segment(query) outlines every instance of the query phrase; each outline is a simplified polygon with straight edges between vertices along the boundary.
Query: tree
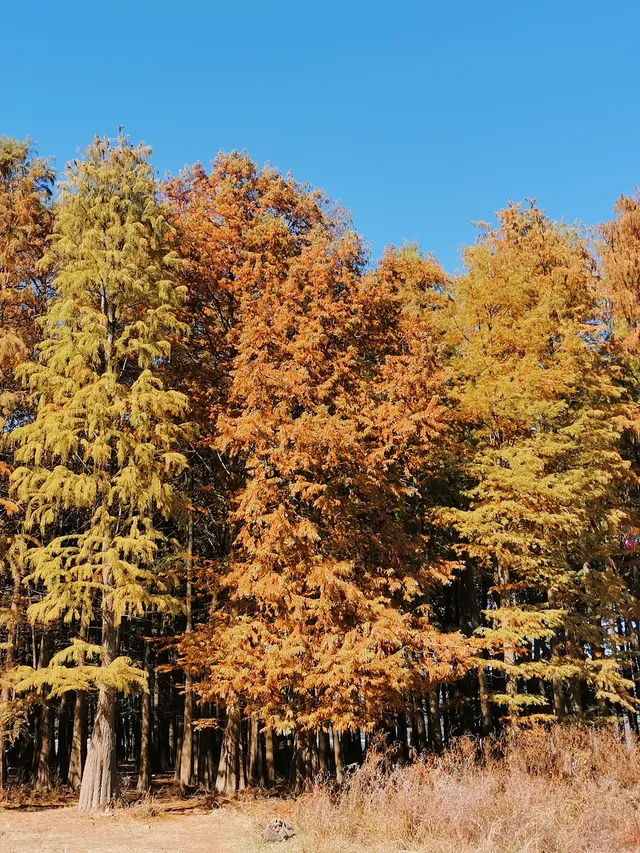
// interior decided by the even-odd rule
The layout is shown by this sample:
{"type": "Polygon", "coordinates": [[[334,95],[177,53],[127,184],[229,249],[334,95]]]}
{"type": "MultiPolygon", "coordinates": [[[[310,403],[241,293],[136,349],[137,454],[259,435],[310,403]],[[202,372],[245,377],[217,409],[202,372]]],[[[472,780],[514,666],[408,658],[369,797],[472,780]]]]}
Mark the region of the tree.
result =
{"type": "Polygon", "coordinates": [[[636,695],[638,697],[640,637],[638,613],[638,600],[640,596],[640,563],[637,552],[637,543],[640,532],[640,492],[638,478],[640,474],[639,406],[640,400],[640,201],[637,193],[633,196],[620,196],[614,207],[614,218],[597,229],[597,247],[601,265],[601,283],[603,296],[606,301],[608,327],[604,345],[610,362],[618,367],[620,382],[630,399],[628,407],[629,428],[624,431],[621,441],[621,453],[630,463],[634,477],[623,496],[623,503],[628,513],[627,525],[622,538],[622,546],[615,562],[624,579],[635,606],[630,618],[624,620],[624,633],[627,637],[629,656],[629,669],[636,681],[636,695]]]}
{"type": "MultiPolygon", "coordinates": [[[[222,454],[216,446],[219,420],[227,412],[237,326],[242,322],[241,306],[244,294],[268,271],[273,276],[285,276],[289,260],[299,254],[312,227],[323,221],[325,201],[321,194],[305,187],[269,168],[259,169],[247,156],[234,152],[217,156],[209,173],[199,163],[168,182],[164,189],[175,212],[177,228],[175,246],[184,262],[179,273],[188,293],[181,317],[191,330],[187,347],[176,345],[172,362],[172,382],[191,397],[193,414],[199,425],[199,440],[190,450],[189,490],[192,507],[189,515],[196,566],[208,566],[208,558],[219,559],[227,557],[232,530],[229,514],[229,497],[243,477],[243,465],[222,454]]],[[[220,778],[239,780],[241,775],[237,767],[242,724],[234,725],[240,710],[234,702],[227,709],[227,724],[220,778]]],[[[185,725],[193,713],[192,673],[188,667],[185,673],[185,725]]],[[[188,734],[183,740],[181,782],[188,785],[188,734]]],[[[235,787],[237,781],[223,781],[222,788],[235,787]]]]}
{"type": "Polygon", "coordinates": [[[232,544],[227,565],[213,578],[210,619],[182,643],[185,663],[203,677],[198,689],[205,700],[224,699],[237,728],[238,705],[250,716],[259,714],[267,729],[295,730],[296,754],[307,762],[310,734],[331,724],[335,732],[373,726],[416,685],[453,676],[462,665],[464,645],[459,637],[444,638],[429,622],[425,594],[450,576],[452,565],[429,554],[426,541],[408,510],[414,490],[409,470],[418,455],[424,470],[441,430],[426,337],[416,337],[422,374],[407,375],[418,359],[407,347],[404,305],[386,282],[362,277],[362,247],[344,219],[328,213],[301,234],[268,211],[255,233],[269,235],[268,249],[283,247],[275,264],[267,252],[255,259],[249,254],[234,286],[237,320],[227,339],[232,355],[226,410],[218,418],[215,445],[237,474],[231,499],[232,544]]]}
{"type": "Polygon", "coordinates": [[[50,206],[54,173],[47,161],[35,155],[29,141],[2,137],[0,141],[0,386],[0,414],[3,430],[0,464],[0,513],[2,517],[0,576],[3,582],[0,594],[0,630],[7,636],[2,645],[3,657],[0,672],[0,794],[4,790],[6,731],[20,720],[20,703],[15,701],[12,681],[16,660],[19,626],[24,620],[24,598],[22,586],[24,541],[20,535],[20,518],[17,506],[7,497],[8,478],[13,460],[8,437],[13,429],[29,415],[22,390],[15,374],[16,368],[32,355],[39,333],[37,321],[46,297],[49,276],[40,267],[52,221],[50,206]]]}
{"type": "Polygon", "coordinates": [[[57,207],[52,257],[56,265],[55,296],[47,310],[38,362],[27,363],[21,371],[37,409],[35,420],[15,430],[16,458],[20,465],[11,477],[15,496],[25,508],[25,526],[42,540],[27,553],[33,582],[43,585],[43,598],[29,609],[32,621],[45,623],[100,620],[100,645],[77,639],[54,655],[49,666],[25,679],[24,684],[48,684],[53,694],[72,689],[99,688],[95,719],[80,791],[81,810],[110,802],[116,792],[115,717],[117,692],[145,686],[145,673],[118,654],[118,630],[123,617],[142,613],[145,608],[177,606],[171,594],[171,572],[163,568],[162,556],[174,546],[165,522],[175,509],[176,492],[172,482],[186,464],[184,455],[177,448],[184,439],[185,396],[163,386],[160,372],[170,353],[170,340],[182,331],[176,315],[184,294],[173,278],[177,260],[166,250],[170,227],[168,211],[158,202],[147,147],[130,145],[123,136],[114,142],[96,137],[83,158],[69,165],[57,207]]]}
{"type": "Polygon", "coordinates": [[[551,223],[538,208],[513,205],[500,212],[498,228],[486,227],[477,245],[464,253],[468,272],[455,282],[450,314],[456,348],[450,367],[449,384],[467,441],[467,505],[448,513],[462,539],[458,549],[476,568],[493,576],[492,598],[487,611],[488,623],[478,630],[483,646],[493,654],[489,666],[504,674],[504,688],[492,697],[511,717],[549,705],[539,681],[552,683],[555,713],[563,715],[566,682],[585,680],[593,686],[595,698],[629,705],[628,682],[621,674],[619,647],[608,647],[609,625],[631,604],[612,562],[628,515],[619,498],[629,480],[628,466],[619,453],[620,436],[627,422],[622,390],[601,347],[602,316],[593,259],[577,230],[551,223]]]}

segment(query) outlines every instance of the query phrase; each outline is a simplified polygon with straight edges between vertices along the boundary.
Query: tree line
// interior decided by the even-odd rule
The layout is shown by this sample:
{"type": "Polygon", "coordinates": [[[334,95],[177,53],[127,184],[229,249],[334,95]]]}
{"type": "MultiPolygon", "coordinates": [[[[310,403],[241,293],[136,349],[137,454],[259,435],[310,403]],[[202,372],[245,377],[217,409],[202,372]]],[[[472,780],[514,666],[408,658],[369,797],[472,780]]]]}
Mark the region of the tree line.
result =
{"type": "Polygon", "coordinates": [[[416,246],[389,247],[375,264],[345,212],[321,192],[233,151],[159,181],[150,163],[150,149],[97,136],[57,180],[49,160],[37,156],[28,140],[0,139],[0,517],[0,785],[63,783],[78,791],[82,810],[110,802],[118,793],[118,765],[126,762],[145,791],[154,772],[174,773],[184,790],[200,784],[228,795],[249,785],[289,784],[298,791],[320,774],[343,781],[347,765],[360,763],[372,738],[386,737],[404,761],[466,732],[484,737],[507,726],[571,719],[611,719],[638,733],[640,387],[640,198],[621,196],[610,222],[589,230],[554,222],[533,202],[509,204],[463,253],[464,269],[454,277],[416,246]]]}

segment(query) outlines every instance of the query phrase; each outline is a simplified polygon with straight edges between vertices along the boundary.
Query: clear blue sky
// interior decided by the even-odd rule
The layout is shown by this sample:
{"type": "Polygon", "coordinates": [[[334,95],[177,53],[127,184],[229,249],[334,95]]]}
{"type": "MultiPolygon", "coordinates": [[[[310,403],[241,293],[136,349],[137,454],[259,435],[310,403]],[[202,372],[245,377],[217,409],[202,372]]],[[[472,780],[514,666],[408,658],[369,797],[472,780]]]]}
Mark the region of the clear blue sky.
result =
{"type": "Polygon", "coordinates": [[[54,155],[59,168],[97,133],[114,134],[122,123],[133,139],[151,143],[160,173],[197,160],[209,161],[220,149],[247,149],[250,155],[323,188],[352,211],[355,227],[371,242],[374,258],[387,243],[417,240],[424,249],[433,251],[450,271],[459,265],[459,246],[474,239],[473,220],[487,220],[508,200],[534,196],[553,217],[592,223],[608,217],[615,198],[640,183],[640,4],[635,0],[452,0],[412,2],[248,0],[222,3],[215,0],[113,0],[101,3],[72,0],[36,0],[1,4],[0,133],[33,138],[40,153],[54,155]]]}

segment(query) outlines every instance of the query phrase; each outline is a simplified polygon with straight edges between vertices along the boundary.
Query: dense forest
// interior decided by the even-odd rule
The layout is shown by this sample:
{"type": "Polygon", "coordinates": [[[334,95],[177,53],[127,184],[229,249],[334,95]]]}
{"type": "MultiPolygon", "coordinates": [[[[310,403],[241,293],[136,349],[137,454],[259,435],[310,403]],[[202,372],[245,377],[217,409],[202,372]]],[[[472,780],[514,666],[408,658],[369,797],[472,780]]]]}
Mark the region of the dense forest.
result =
{"type": "Polygon", "coordinates": [[[588,230],[551,221],[535,203],[509,204],[463,253],[463,271],[454,277],[416,246],[389,247],[376,264],[344,211],[319,191],[233,151],[158,181],[147,148],[97,137],[59,177],[25,140],[0,139],[0,352],[2,429],[0,475],[0,784],[66,785],[79,792],[81,810],[111,802],[117,794],[119,765],[133,766],[142,792],[154,773],[173,773],[185,792],[199,785],[225,794],[277,781],[299,791],[320,774],[342,782],[347,766],[361,763],[372,738],[395,744],[400,762],[443,747],[464,732],[483,738],[505,728],[562,721],[614,720],[623,732],[640,730],[640,520],[640,198],[621,196],[609,223],[588,230]]]}

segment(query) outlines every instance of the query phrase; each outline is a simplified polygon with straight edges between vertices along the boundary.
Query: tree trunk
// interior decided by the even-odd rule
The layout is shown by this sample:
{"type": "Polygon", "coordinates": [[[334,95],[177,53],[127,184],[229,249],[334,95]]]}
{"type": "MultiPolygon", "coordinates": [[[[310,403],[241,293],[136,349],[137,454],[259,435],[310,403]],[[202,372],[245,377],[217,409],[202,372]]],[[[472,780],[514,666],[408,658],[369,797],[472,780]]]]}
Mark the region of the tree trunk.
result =
{"type": "MultiPolygon", "coordinates": [[[[407,724],[406,712],[400,712],[397,717],[397,723],[396,727],[397,735],[397,741],[399,749],[399,754],[402,761],[407,762],[409,758],[409,752],[407,724]]],[[[359,742],[359,732],[358,734],[358,744],[359,742]]]]}
{"type": "Polygon", "coordinates": [[[309,786],[311,777],[311,752],[310,733],[307,731],[300,731],[295,733],[294,738],[294,752],[292,780],[294,793],[298,796],[304,792],[309,786]]]}
{"type": "Polygon", "coordinates": [[[249,734],[249,752],[248,785],[255,786],[259,784],[263,775],[261,764],[260,734],[259,721],[258,716],[251,716],[249,734]]]}
{"type": "Polygon", "coordinates": [[[329,733],[321,729],[318,734],[319,741],[318,744],[318,770],[323,779],[327,776],[329,769],[329,733]]]}
{"type": "MultiPolygon", "coordinates": [[[[117,795],[116,732],[116,703],[117,697],[115,687],[100,687],[93,729],[88,750],[86,764],[83,773],[78,807],[82,812],[108,805],[117,795]]],[[[107,667],[115,659],[117,652],[117,630],[112,606],[103,604],[102,615],[103,620],[102,655],[102,666],[107,667]]],[[[111,584],[109,578],[105,578],[106,595],[111,584]]]]}
{"type": "Polygon", "coordinates": [[[87,724],[86,691],[77,691],[75,698],[71,750],[68,774],[68,785],[75,791],[79,790],[81,783],[83,770],[86,758],[87,724]]]}
{"type": "Polygon", "coordinates": [[[267,728],[265,731],[265,781],[267,785],[272,785],[275,780],[274,753],[274,734],[272,728],[267,728]]]}
{"type": "Polygon", "coordinates": [[[417,752],[421,753],[426,749],[427,743],[426,730],[423,705],[423,701],[421,696],[416,696],[413,702],[413,715],[412,719],[413,723],[413,745],[417,752]]]}
{"type": "Polygon", "coordinates": [[[67,784],[69,763],[69,709],[70,693],[66,692],[62,696],[60,704],[58,720],[58,751],[57,760],[59,777],[62,784],[67,784]]]}
{"type": "MultiPolygon", "coordinates": [[[[552,677],[553,701],[554,713],[559,720],[564,718],[566,711],[563,680],[557,676],[552,677]]],[[[555,633],[551,639],[550,643],[551,657],[557,656],[558,638],[555,633]]],[[[548,602],[550,608],[555,608],[557,603],[554,590],[550,589],[548,592],[548,602]]]]}
{"type": "Polygon", "coordinates": [[[429,688],[428,695],[428,731],[430,747],[433,751],[438,753],[442,752],[443,746],[439,694],[439,685],[433,685],[429,688]]]}
{"type": "Polygon", "coordinates": [[[488,676],[486,668],[481,665],[478,669],[479,697],[480,701],[481,719],[482,733],[485,737],[493,731],[493,716],[488,683],[488,676]]]}
{"type": "Polygon", "coordinates": [[[334,757],[336,772],[336,781],[338,785],[342,785],[344,782],[344,765],[342,747],[340,733],[333,727],[333,743],[334,757]]]}
{"type": "Polygon", "coordinates": [[[151,667],[150,662],[150,648],[149,643],[145,643],[145,667],[148,677],[147,691],[143,692],[140,700],[141,710],[140,751],[138,783],[137,784],[138,791],[143,792],[149,790],[151,783],[151,753],[150,749],[151,733],[151,689],[149,684],[151,667]]]}
{"type": "Polygon", "coordinates": [[[227,717],[223,737],[215,789],[218,793],[228,795],[236,793],[240,786],[241,760],[241,753],[240,744],[242,735],[241,728],[241,717],[240,708],[237,700],[231,700],[227,707],[227,717]]]}
{"type": "MultiPolygon", "coordinates": [[[[13,581],[13,588],[10,608],[11,612],[10,619],[7,629],[7,641],[5,653],[4,668],[5,672],[9,672],[13,668],[15,661],[15,652],[18,635],[18,626],[21,591],[21,579],[17,570],[13,567],[12,571],[13,581]]],[[[5,725],[0,724],[0,799],[3,796],[7,782],[7,764],[6,753],[7,739],[5,725]]],[[[5,687],[0,692],[0,719],[8,709],[13,694],[9,687],[5,687]]]]}
{"type": "MultiPolygon", "coordinates": [[[[36,774],[36,788],[47,790],[51,785],[50,751],[51,745],[51,732],[49,707],[43,696],[43,701],[40,708],[36,774]]],[[[45,630],[42,635],[38,665],[38,670],[46,667],[49,657],[49,633],[45,630]]]]}
{"type": "Polygon", "coordinates": [[[36,788],[44,790],[50,788],[51,784],[50,750],[51,746],[51,728],[50,724],[51,720],[48,703],[43,702],[40,709],[40,740],[38,754],[38,761],[36,783],[36,788]]]}
{"type": "MultiPolygon", "coordinates": [[[[184,711],[184,716],[179,778],[181,789],[193,786],[193,688],[192,675],[186,671],[185,676],[184,711]]],[[[187,562],[186,595],[185,599],[186,613],[186,626],[185,633],[189,634],[192,630],[192,578],[193,556],[193,512],[190,507],[188,518],[187,562]]]]}
{"type": "MultiPolygon", "coordinates": [[[[71,748],[68,775],[68,783],[73,791],[79,791],[81,784],[83,771],[86,759],[87,739],[87,699],[85,691],[77,691],[75,698],[71,748]]],[[[80,623],[79,639],[84,642],[88,636],[88,621],[83,607],[80,623]]],[[[84,655],[81,655],[80,663],[84,662],[84,655]]]]}

